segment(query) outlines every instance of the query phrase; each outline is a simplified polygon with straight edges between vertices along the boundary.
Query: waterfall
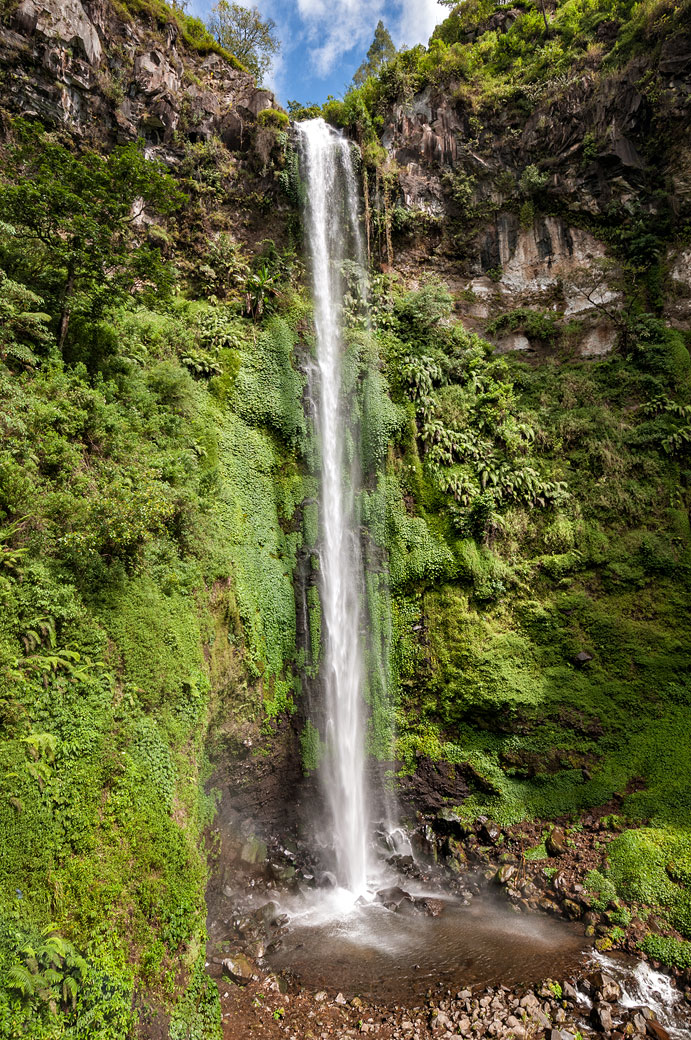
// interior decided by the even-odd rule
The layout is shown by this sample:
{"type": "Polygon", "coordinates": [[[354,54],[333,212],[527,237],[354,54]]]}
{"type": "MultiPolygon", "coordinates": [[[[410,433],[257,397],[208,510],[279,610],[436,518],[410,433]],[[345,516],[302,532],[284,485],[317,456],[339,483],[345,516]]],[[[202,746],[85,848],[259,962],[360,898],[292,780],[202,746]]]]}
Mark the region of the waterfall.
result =
{"type": "Polygon", "coordinates": [[[311,263],[318,360],[311,378],[316,427],[321,458],[320,539],[319,551],[320,590],[325,631],[322,670],[325,715],[324,734],[325,753],[320,772],[328,805],[338,884],[357,895],[365,890],[368,870],[368,817],[365,786],[365,765],[362,702],[363,675],[360,594],[364,583],[355,508],[358,472],[355,444],[358,438],[351,436],[341,383],[341,365],[344,348],[342,263],[354,259],[359,265],[364,289],[364,247],[360,224],[357,185],[348,142],[320,118],[298,124],[302,168],[306,187],[305,220],[311,263]]]}

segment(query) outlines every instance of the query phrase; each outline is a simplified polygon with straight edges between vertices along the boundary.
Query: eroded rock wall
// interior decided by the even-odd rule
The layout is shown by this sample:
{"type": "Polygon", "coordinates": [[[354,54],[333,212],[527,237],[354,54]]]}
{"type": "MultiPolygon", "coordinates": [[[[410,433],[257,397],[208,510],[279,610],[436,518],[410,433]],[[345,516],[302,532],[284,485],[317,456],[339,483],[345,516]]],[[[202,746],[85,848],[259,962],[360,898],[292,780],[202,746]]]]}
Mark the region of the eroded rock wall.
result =
{"type": "Polygon", "coordinates": [[[0,27],[0,63],[4,69],[3,106],[11,112],[33,117],[92,143],[123,143],[143,136],[151,146],[171,144],[182,139],[200,141],[217,134],[230,149],[240,148],[247,143],[247,131],[262,110],[277,106],[271,92],[257,88],[251,75],[214,52],[205,56],[185,45],[176,22],[161,23],[123,19],[108,0],[22,0],[7,24],[0,27]]]}
{"type": "MultiPolygon", "coordinates": [[[[583,356],[603,356],[616,342],[616,311],[625,288],[607,233],[619,222],[643,218],[683,222],[691,204],[691,157],[688,147],[688,125],[691,112],[691,40],[684,34],[664,40],[658,55],[641,55],[621,70],[605,72],[595,54],[575,82],[550,84],[528,114],[519,104],[498,107],[480,120],[461,81],[439,88],[428,86],[409,100],[392,105],[381,137],[397,176],[392,204],[407,212],[404,233],[395,237],[396,266],[412,281],[426,268],[433,252],[435,267],[458,295],[460,317],[479,330],[500,313],[523,307],[555,310],[578,326],[574,349],[583,356]],[[654,98],[645,87],[654,75],[657,84],[654,98]],[[531,185],[525,171],[536,173],[531,185]]],[[[660,263],[665,286],[663,316],[676,328],[691,330],[691,290],[688,255],[672,244],[660,263]]],[[[522,334],[497,339],[499,349],[530,350],[536,345],[522,334]]],[[[499,12],[510,23],[513,12],[499,12]]]]}

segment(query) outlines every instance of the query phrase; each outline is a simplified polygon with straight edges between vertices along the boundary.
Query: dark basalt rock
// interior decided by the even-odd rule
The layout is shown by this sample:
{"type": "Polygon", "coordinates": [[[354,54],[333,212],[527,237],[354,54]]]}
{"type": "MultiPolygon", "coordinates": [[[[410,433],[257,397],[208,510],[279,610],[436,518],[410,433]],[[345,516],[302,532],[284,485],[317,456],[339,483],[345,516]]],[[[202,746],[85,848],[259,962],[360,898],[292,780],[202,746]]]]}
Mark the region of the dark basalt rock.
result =
{"type": "Polygon", "coordinates": [[[115,7],[104,0],[23,0],[0,28],[0,63],[4,69],[3,104],[9,111],[38,117],[50,125],[96,143],[120,143],[144,137],[150,146],[172,145],[180,137],[199,142],[219,135],[229,147],[243,149],[253,145],[252,129],[261,110],[278,107],[271,92],[257,88],[250,74],[234,66],[217,54],[203,55],[185,46],[174,20],[153,30],[145,16],[131,23],[121,20],[115,7]]]}
{"type": "Polygon", "coordinates": [[[514,876],[517,868],[512,863],[504,863],[498,870],[493,879],[497,884],[504,885],[508,883],[514,876]]]}
{"type": "Polygon", "coordinates": [[[585,651],[580,651],[573,659],[573,663],[578,667],[583,667],[590,663],[594,659],[593,655],[585,651]]]}
{"type": "Polygon", "coordinates": [[[436,917],[442,913],[444,908],[444,904],[442,900],[427,897],[420,899],[415,899],[414,902],[415,907],[429,916],[436,917]]]}
{"type": "Polygon", "coordinates": [[[652,1040],[671,1040],[670,1036],[666,1029],[658,1022],[653,1018],[649,1018],[646,1023],[646,1031],[648,1036],[652,1038],[652,1040]]]}
{"type": "Polygon", "coordinates": [[[622,993],[621,988],[617,982],[609,975],[601,971],[597,971],[588,975],[587,979],[593,992],[598,1000],[608,1003],[616,1003],[621,997],[622,993]]]}
{"type": "Polygon", "coordinates": [[[398,910],[400,906],[404,901],[413,902],[412,897],[404,890],[399,886],[393,886],[388,888],[380,890],[376,893],[376,899],[386,908],[392,910],[398,910]]]}
{"type": "Polygon", "coordinates": [[[487,821],[489,822],[483,822],[478,832],[478,837],[483,844],[490,845],[496,845],[501,837],[501,829],[497,824],[487,821]]]}
{"type": "Polygon", "coordinates": [[[605,1003],[598,1003],[593,1006],[590,1015],[590,1021],[594,1028],[606,1033],[610,1033],[613,1028],[613,1022],[611,1010],[609,1005],[605,1003]]]}

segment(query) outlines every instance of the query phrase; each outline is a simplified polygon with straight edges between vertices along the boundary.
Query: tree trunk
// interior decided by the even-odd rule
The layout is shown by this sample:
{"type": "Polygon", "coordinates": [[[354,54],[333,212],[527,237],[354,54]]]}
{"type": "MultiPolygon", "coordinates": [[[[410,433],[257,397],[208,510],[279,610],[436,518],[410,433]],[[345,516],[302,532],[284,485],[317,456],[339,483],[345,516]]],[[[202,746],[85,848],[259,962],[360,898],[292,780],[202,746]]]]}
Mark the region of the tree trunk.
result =
{"type": "Polygon", "coordinates": [[[371,264],[371,217],[369,193],[369,181],[367,168],[363,164],[363,187],[364,209],[366,237],[367,258],[368,264],[371,264]]]}
{"type": "Polygon", "coordinates": [[[545,26],[546,34],[549,34],[549,24],[547,18],[544,0],[540,0],[540,7],[544,22],[545,26]]]}
{"type": "Polygon", "coordinates": [[[62,309],[59,327],[58,341],[60,350],[63,348],[69,328],[71,313],[70,299],[74,288],[75,278],[75,273],[74,266],[72,263],[68,269],[68,274],[63,293],[63,298],[62,309]]]}
{"type": "Polygon", "coordinates": [[[385,175],[383,179],[383,191],[385,224],[385,235],[387,258],[388,265],[393,268],[393,251],[392,240],[391,217],[388,179],[385,175]]]}

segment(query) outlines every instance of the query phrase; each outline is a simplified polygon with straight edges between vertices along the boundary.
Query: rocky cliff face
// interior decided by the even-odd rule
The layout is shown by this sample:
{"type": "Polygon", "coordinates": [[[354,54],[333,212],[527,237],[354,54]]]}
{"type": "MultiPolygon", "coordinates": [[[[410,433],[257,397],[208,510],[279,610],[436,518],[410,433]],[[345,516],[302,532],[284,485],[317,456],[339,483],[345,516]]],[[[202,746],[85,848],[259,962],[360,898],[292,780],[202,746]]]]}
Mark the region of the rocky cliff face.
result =
{"type": "Polygon", "coordinates": [[[246,146],[249,126],[255,123],[258,112],[276,106],[272,93],[256,88],[251,76],[216,53],[203,54],[185,45],[176,22],[128,21],[106,0],[23,0],[0,30],[0,62],[4,70],[3,105],[12,112],[39,118],[47,124],[65,130],[89,142],[121,143],[142,137],[152,146],[169,146],[183,140],[200,141],[218,135],[230,149],[246,146]]]}
{"type": "MultiPolygon", "coordinates": [[[[499,107],[479,120],[459,81],[441,89],[430,85],[407,101],[393,105],[381,139],[397,172],[398,205],[407,212],[397,244],[397,264],[413,278],[434,248],[435,263],[454,291],[464,296],[459,310],[464,320],[478,328],[502,311],[523,307],[557,309],[569,320],[580,322],[575,348],[583,356],[600,356],[613,348],[617,333],[611,316],[620,297],[620,272],[614,263],[603,279],[595,274],[608,252],[605,227],[640,219],[673,228],[682,225],[691,206],[691,154],[687,131],[691,102],[691,43],[687,34],[669,36],[655,52],[638,57],[623,69],[605,73],[597,53],[574,82],[549,82],[528,114],[518,105],[499,107]]],[[[691,276],[684,246],[672,244],[661,258],[665,283],[664,317],[676,328],[691,329],[691,276]]],[[[528,350],[536,345],[521,333],[495,340],[501,349],[528,350]]],[[[488,28],[507,29],[521,12],[504,11],[494,16],[502,23],[488,28]]]]}

